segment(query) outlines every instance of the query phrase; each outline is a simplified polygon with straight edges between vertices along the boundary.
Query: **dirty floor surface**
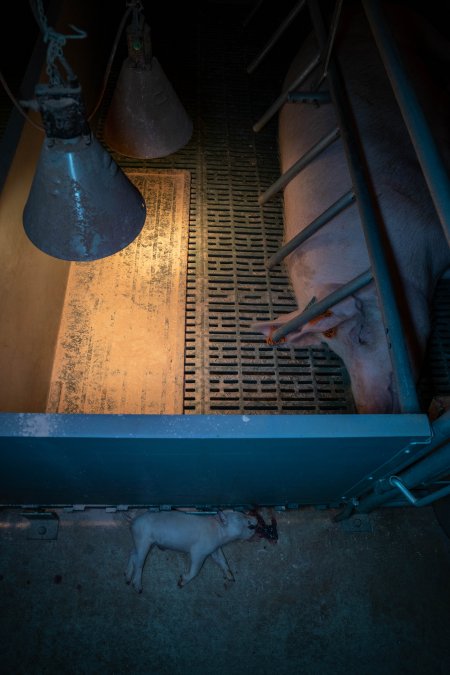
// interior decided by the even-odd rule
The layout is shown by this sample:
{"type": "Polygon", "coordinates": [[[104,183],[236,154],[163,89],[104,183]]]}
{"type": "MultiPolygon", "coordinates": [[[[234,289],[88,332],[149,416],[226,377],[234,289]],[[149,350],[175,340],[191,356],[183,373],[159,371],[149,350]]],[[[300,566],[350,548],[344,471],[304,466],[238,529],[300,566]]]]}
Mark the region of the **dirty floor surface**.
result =
{"type": "Polygon", "coordinates": [[[337,523],[332,521],[336,511],[307,508],[277,513],[279,540],[275,545],[265,540],[229,543],[224,549],[236,582],[225,582],[218,567],[208,558],[198,577],[181,590],[176,583],[186,563],[185,555],[170,551],[152,550],[144,570],[142,595],[138,595],[124,580],[123,574],[132,540],[125,512],[108,513],[103,508],[74,512],[57,511],[59,526],[56,540],[28,540],[29,521],[17,509],[0,512],[0,588],[1,672],[10,675],[66,674],[71,675],[150,675],[271,675],[357,675],[442,674],[450,672],[450,541],[430,508],[382,509],[368,516],[337,523]]]}

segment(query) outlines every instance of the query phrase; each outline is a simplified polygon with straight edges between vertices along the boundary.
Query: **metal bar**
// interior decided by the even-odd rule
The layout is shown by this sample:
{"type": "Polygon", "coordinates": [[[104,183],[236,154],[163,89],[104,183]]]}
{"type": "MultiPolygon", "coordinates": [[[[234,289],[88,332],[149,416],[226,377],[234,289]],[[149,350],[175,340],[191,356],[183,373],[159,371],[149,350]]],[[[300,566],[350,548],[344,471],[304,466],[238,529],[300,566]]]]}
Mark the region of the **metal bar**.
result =
{"type": "Polygon", "coordinates": [[[323,58],[323,64],[322,71],[318,79],[313,88],[318,89],[327,76],[329,64],[339,22],[342,8],[343,0],[337,0],[335,6],[328,38],[325,46],[324,47],[325,58],[323,58]]]}
{"type": "Polygon", "coordinates": [[[315,303],[299,315],[284,324],[273,333],[272,338],[273,343],[277,343],[286,335],[290,332],[299,328],[326,311],[331,307],[344,299],[369,283],[373,279],[371,269],[367,271],[345,284],[322,300],[315,303]]]}
{"type": "Polygon", "coordinates": [[[389,481],[392,486],[400,491],[413,506],[420,507],[428,505],[450,494],[450,485],[433,492],[422,498],[416,498],[397,476],[391,476],[389,481]]]}
{"type": "Polygon", "coordinates": [[[340,130],[336,127],[311,148],[271,185],[272,186],[259,196],[258,201],[260,205],[264,204],[283,188],[310,163],[324,150],[336,140],[340,135],[340,130]]]}
{"type": "Polygon", "coordinates": [[[247,68],[247,73],[251,75],[258,66],[292,22],[293,20],[305,5],[306,0],[300,0],[291,10],[287,16],[282,22],[261,52],[256,57],[247,68]]]}
{"type": "Polygon", "coordinates": [[[262,5],[264,0],[257,0],[254,6],[244,20],[242,25],[245,27],[249,24],[258,11],[262,5]]]}
{"type": "MultiPolygon", "coordinates": [[[[331,58],[328,73],[328,80],[341,131],[353,185],[360,213],[362,225],[379,297],[383,321],[390,346],[390,353],[400,408],[402,412],[416,412],[420,410],[415,384],[405,339],[405,332],[400,318],[399,305],[390,269],[386,258],[377,217],[378,209],[369,187],[370,183],[365,159],[358,141],[350,104],[344,93],[345,89],[341,76],[333,59],[331,58]]],[[[322,19],[318,5],[314,0],[308,0],[312,21],[320,43],[323,47],[326,37],[322,19]]]]}
{"type": "Polygon", "coordinates": [[[299,102],[304,103],[313,103],[322,104],[331,102],[331,98],[329,92],[325,91],[309,92],[301,92],[293,91],[288,94],[287,102],[291,102],[295,103],[299,102]]]}
{"type": "Polygon", "coordinates": [[[401,111],[415,150],[447,240],[450,246],[450,186],[449,177],[440,152],[437,146],[415,92],[403,68],[400,56],[382,12],[381,4],[372,0],[363,0],[363,5],[394,92],[396,99],[401,111]]]}
{"type": "Polygon", "coordinates": [[[420,507],[426,506],[436,501],[449,495],[450,493],[450,485],[446,487],[431,493],[425,497],[417,500],[414,505],[420,507]]]}
{"type": "Polygon", "coordinates": [[[274,254],[270,257],[267,264],[267,268],[271,269],[281,261],[294,250],[322,227],[355,201],[355,196],[352,190],[346,193],[313,221],[304,229],[283,246],[274,254]]]}
{"type": "Polygon", "coordinates": [[[389,482],[392,487],[398,489],[411,504],[415,505],[418,500],[414,496],[411,491],[407,488],[397,476],[392,476],[389,478],[389,482]]]}
{"type": "Polygon", "coordinates": [[[279,110],[287,100],[290,92],[300,86],[316,68],[320,62],[320,54],[317,54],[303,71],[299,75],[299,76],[288,85],[260,119],[260,120],[253,125],[253,131],[258,132],[266,125],[279,110]]]}
{"type": "MultiPolygon", "coordinates": [[[[399,478],[407,488],[411,489],[424,484],[450,471],[450,412],[447,412],[432,424],[433,436],[428,451],[427,456],[400,474],[399,478]]],[[[355,511],[362,513],[368,513],[378,507],[396,498],[398,494],[397,489],[391,487],[390,481],[385,481],[384,488],[382,483],[377,485],[377,489],[360,501],[355,511]]]]}

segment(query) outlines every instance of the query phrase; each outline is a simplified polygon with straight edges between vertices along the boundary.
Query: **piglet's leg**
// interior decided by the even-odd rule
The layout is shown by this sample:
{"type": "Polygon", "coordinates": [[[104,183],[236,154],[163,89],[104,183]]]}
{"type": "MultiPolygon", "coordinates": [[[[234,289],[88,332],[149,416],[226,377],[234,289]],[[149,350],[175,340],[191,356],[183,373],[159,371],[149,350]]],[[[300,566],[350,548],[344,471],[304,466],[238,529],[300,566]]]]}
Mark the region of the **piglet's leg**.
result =
{"type": "Polygon", "coordinates": [[[187,574],[181,575],[177,585],[181,588],[195,577],[199,572],[207,556],[198,552],[199,551],[191,550],[190,555],[190,568],[187,574]]]}
{"type": "Polygon", "coordinates": [[[131,551],[126,572],[126,577],[127,583],[131,582],[133,586],[138,593],[142,593],[142,572],[145,561],[150,549],[154,542],[148,541],[145,542],[141,541],[136,544],[134,549],[131,551]]]}
{"type": "Polygon", "coordinates": [[[134,571],[135,567],[135,563],[134,562],[136,553],[134,547],[130,553],[125,574],[127,584],[129,584],[130,583],[133,576],[134,571]]]}
{"type": "Polygon", "coordinates": [[[234,577],[230,569],[222,549],[218,547],[211,555],[212,558],[217,565],[222,569],[225,579],[232,581],[234,581],[234,577]]]}

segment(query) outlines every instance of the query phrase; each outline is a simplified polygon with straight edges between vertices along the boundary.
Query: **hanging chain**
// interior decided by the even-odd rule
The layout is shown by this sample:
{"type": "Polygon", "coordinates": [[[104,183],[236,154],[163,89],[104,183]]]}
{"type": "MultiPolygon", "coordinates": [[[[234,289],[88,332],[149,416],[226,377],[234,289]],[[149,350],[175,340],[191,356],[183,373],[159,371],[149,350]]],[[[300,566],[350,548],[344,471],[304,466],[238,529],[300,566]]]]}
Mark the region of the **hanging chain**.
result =
{"type": "Polygon", "coordinates": [[[136,14],[143,13],[143,5],[141,0],[126,0],[126,9],[119,25],[110,55],[107,65],[100,94],[96,104],[88,117],[89,122],[96,114],[100,106],[104,96],[111,72],[114,59],[117,51],[118,45],[125,27],[126,22],[131,13],[133,12],[132,20],[136,20],[136,14]]]}
{"type": "MultiPolygon", "coordinates": [[[[42,0],[30,0],[30,5],[34,16],[41,29],[44,42],[49,42],[47,53],[47,72],[51,86],[65,84],[54,61],[58,60],[63,65],[69,79],[73,81],[76,79],[72,70],[63,55],[62,50],[68,39],[83,39],[87,34],[72,25],[69,26],[77,33],[73,35],[61,35],[49,26],[43,7],[42,0]]],[[[110,55],[99,98],[94,108],[88,117],[88,121],[92,119],[99,107],[103,98],[120,38],[124,29],[125,23],[132,11],[143,12],[143,6],[141,0],[127,0],[126,9],[119,26],[110,55]]],[[[23,106],[38,109],[31,101],[23,101],[19,103],[12,93],[0,70],[0,81],[13,104],[21,115],[34,127],[41,131],[45,128],[31,119],[25,111],[23,106]]]]}
{"type": "Polygon", "coordinates": [[[50,86],[63,86],[66,84],[56,64],[58,60],[66,72],[69,82],[77,80],[71,68],[63,54],[63,49],[68,39],[81,39],[85,38],[87,34],[83,31],[72,25],[69,26],[75,31],[75,34],[68,35],[64,35],[55,31],[55,29],[49,26],[43,7],[43,0],[35,0],[36,4],[36,17],[42,32],[44,42],[48,43],[47,54],[47,63],[46,70],[49,80],[50,86]]]}

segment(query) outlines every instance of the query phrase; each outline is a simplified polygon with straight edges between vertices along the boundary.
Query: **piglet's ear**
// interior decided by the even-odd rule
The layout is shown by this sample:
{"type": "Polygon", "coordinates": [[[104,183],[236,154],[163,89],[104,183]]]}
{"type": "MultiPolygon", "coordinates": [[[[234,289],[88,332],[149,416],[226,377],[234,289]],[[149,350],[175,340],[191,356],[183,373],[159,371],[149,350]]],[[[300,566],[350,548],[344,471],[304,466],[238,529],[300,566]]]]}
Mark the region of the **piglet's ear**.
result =
{"type": "Polygon", "coordinates": [[[223,511],[219,510],[216,517],[217,517],[219,521],[222,525],[226,525],[227,521],[227,518],[223,511]]]}

